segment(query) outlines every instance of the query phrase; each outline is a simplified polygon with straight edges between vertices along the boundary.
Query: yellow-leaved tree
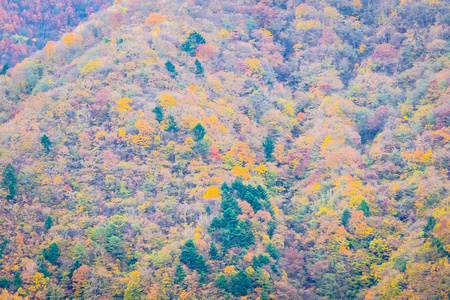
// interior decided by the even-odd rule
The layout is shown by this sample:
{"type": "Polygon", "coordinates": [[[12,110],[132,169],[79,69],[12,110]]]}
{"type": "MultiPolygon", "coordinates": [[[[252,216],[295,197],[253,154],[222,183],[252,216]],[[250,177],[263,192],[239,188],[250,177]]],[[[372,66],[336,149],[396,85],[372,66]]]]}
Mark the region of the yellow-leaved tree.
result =
{"type": "Polygon", "coordinates": [[[244,167],[240,166],[236,166],[232,168],[231,172],[233,175],[242,179],[249,180],[251,179],[251,176],[248,169],[244,167]]]}
{"type": "Polygon", "coordinates": [[[91,73],[97,69],[98,68],[102,66],[102,62],[98,61],[91,61],[91,60],[80,70],[80,74],[83,76],[85,76],[91,73]]]}
{"type": "Polygon", "coordinates": [[[69,34],[65,34],[62,39],[66,45],[79,44],[83,41],[83,39],[80,35],[72,33],[67,33],[69,34]]]}
{"type": "Polygon", "coordinates": [[[259,60],[255,58],[256,59],[245,59],[244,64],[245,62],[246,67],[250,70],[252,74],[261,79],[265,71],[261,64],[261,63],[259,60]]]}
{"type": "Polygon", "coordinates": [[[220,193],[219,189],[215,186],[213,185],[208,188],[203,196],[203,198],[208,199],[214,198],[218,198],[220,197],[220,193]]]}
{"type": "Polygon", "coordinates": [[[118,112],[130,112],[132,109],[132,105],[131,107],[129,103],[132,103],[132,101],[130,98],[126,97],[123,98],[116,102],[117,103],[117,107],[116,108],[118,112]]]}
{"type": "Polygon", "coordinates": [[[124,294],[124,299],[127,300],[137,300],[141,299],[142,292],[142,288],[141,281],[142,281],[140,272],[138,271],[134,271],[130,273],[130,279],[127,285],[127,287],[124,294]]]}
{"type": "Polygon", "coordinates": [[[154,133],[154,129],[150,126],[146,120],[137,120],[135,124],[135,128],[139,129],[139,134],[132,137],[132,141],[136,144],[143,147],[149,147],[152,143],[153,139],[152,136],[154,133]]]}
{"type": "Polygon", "coordinates": [[[159,104],[163,107],[169,107],[173,106],[177,104],[177,100],[172,96],[169,94],[164,94],[159,98],[160,102],[159,104]]]}

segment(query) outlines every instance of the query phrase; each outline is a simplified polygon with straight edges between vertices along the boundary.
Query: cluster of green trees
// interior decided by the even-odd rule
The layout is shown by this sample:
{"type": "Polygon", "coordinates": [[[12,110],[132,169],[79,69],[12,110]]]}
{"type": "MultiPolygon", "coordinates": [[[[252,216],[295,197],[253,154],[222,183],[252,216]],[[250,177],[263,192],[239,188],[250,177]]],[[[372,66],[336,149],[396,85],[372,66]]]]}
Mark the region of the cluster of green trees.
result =
{"type": "Polygon", "coordinates": [[[239,247],[246,248],[255,243],[255,240],[249,220],[242,221],[237,219],[237,216],[242,212],[237,201],[232,193],[232,189],[225,183],[221,187],[222,193],[222,201],[221,205],[222,211],[220,218],[214,217],[208,230],[209,232],[213,233],[219,242],[227,249],[234,247],[239,247]]]}

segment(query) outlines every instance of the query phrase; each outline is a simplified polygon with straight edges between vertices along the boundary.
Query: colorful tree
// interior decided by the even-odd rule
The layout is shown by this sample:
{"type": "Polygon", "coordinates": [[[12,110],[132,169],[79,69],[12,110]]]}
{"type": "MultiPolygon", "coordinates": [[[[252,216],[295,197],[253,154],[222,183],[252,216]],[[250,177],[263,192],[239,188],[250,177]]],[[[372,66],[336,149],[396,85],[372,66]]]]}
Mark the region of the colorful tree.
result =
{"type": "Polygon", "coordinates": [[[125,300],[137,300],[141,299],[141,296],[143,292],[142,290],[141,283],[141,276],[139,271],[134,271],[130,273],[130,279],[125,290],[124,299],[125,300]]]}
{"type": "Polygon", "coordinates": [[[173,106],[177,104],[177,100],[172,96],[169,94],[164,94],[158,99],[160,100],[159,105],[162,107],[169,107],[173,106]]]}
{"type": "Polygon", "coordinates": [[[220,196],[219,197],[220,192],[218,188],[217,187],[213,185],[208,188],[203,196],[203,198],[208,199],[215,198],[219,198],[220,196]]]}
{"type": "Polygon", "coordinates": [[[126,97],[125,97],[117,101],[117,108],[116,108],[118,112],[122,112],[124,113],[129,112],[131,111],[133,107],[131,107],[129,103],[132,103],[132,101],[130,98],[126,97]]]}
{"type": "Polygon", "coordinates": [[[250,180],[251,178],[251,176],[248,169],[244,167],[240,166],[236,166],[232,168],[231,173],[235,176],[242,179],[246,180],[250,180]]]}
{"type": "Polygon", "coordinates": [[[244,62],[249,71],[257,77],[260,78],[263,76],[265,71],[261,64],[259,60],[255,58],[256,59],[245,59],[245,61],[244,62]]]}
{"type": "Polygon", "coordinates": [[[158,26],[162,23],[167,21],[165,17],[158,13],[150,13],[150,15],[146,18],[145,23],[153,27],[158,26]]]}
{"type": "Polygon", "coordinates": [[[71,33],[67,33],[69,34],[65,34],[62,39],[66,45],[81,44],[81,43],[83,40],[81,36],[77,34],[71,33]]]}

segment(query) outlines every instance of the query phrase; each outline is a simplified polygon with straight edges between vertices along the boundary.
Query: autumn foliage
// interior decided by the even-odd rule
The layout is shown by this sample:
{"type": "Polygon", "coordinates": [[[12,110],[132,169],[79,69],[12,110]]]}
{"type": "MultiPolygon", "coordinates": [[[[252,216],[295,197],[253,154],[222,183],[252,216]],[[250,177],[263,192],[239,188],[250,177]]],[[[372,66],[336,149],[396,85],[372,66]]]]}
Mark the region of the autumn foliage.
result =
{"type": "Polygon", "coordinates": [[[109,8],[92,15],[100,1],[50,1],[5,1],[11,15],[0,10],[2,59],[25,57],[30,49],[42,48],[17,64],[0,68],[0,299],[312,299],[446,299],[450,292],[450,231],[449,192],[450,92],[448,5],[446,1],[265,1],[230,0],[216,1],[114,1],[109,8]],[[29,24],[42,24],[42,30],[51,28],[39,47],[33,40],[37,28],[29,24]]]}

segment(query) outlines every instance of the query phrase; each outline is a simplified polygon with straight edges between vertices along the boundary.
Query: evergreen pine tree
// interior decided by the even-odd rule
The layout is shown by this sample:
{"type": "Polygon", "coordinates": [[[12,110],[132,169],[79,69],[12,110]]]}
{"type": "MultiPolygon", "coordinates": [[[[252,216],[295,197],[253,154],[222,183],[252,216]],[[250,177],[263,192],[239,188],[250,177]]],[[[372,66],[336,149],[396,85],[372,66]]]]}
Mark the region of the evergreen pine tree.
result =
{"type": "Polygon", "coordinates": [[[0,289],[5,289],[9,288],[10,284],[10,281],[5,277],[4,277],[0,279],[0,289]]]}
{"type": "Polygon", "coordinates": [[[216,281],[216,285],[217,287],[226,291],[228,288],[228,282],[225,276],[223,274],[221,275],[220,275],[216,281]]]}
{"type": "Polygon", "coordinates": [[[427,220],[427,224],[424,227],[423,231],[423,235],[421,235],[425,238],[428,238],[429,236],[429,232],[433,230],[434,226],[436,225],[436,221],[434,217],[433,216],[429,216],[427,220]]]}
{"type": "Polygon", "coordinates": [[[9,163],[5,168],[3,171],[3,177],[2,186],[7,189],[8,189],[9,193],[6,198],[9,200],[13,199],[16,194],[16,187],[17,179],[15,174],[15,170],[11,163],[9,163]]]}
{"type": "Polygon", "coordinates": [[[200,124],[202,123],[198,123],[192,130],[193,136],[194,134],[194,139],[195,141],[199,141],[203,139],[206,133],[205,128],[200,124]]]}
{"type": "Polygon", "coordinates": [[[50,277],[50,274],[45,265],[44,261],[44,257],[41,255],[40,254],[37,258],[36,262],[37,268],[37,272],[42,273],[46,278],[50,277]]]}
{"type": "Polygon", "coordinates": [[[205,261],[202,255],[197,253],[195,244],[194,244],[192,240],[190,239],[183,245],[181,254],[180,259],[180,261],[193,270],[196,270],[202,275],[208,271],[208,267],[205,263],[205,261]]]}
{"type": "Polygon", "coordinates": [[[156,106],[152,111],[155,115],[155,120],[160,123],[161,122],[164,120],[164,113],[161,107],[160,106],[156,106]]]}
{"type": "Polygon", "coordinates": [[[44,134],[41,138],[41,144],[43,145],[45,153],[48,154],[50,151],[50,147],[52,143],[46,134],[44,134]]]}
{"type": "Polygon", "coordinates": [[[275,247],[272,243],[269,243],[266,248],[267,253],[274,259],[277,260],[279,259],[279,255],[275,247]]]}
{"type": "Polygon", "coordinates": [[[173,116],[171,115],[168,116],[167,128],[164,130],[169,131],[177,132],[178,131],[177,124],[173,116]]]}
{"type": "Polygon", "coordinates": [[[9,68],[9,67],[8,63],[5,63],[2,68],[0,72],[0,76],[1,75],[7,74],[6,73],[9,68]]]}
{"type": "Polygon", "coordinates": [[[3,252],[5,249],[9,241],[8,238],[4,237],[2,243],[0,245],[0,259],[4,258],[3,257],[3,252]]]}
{"type": "Polygon", "coordinates": [[[243,296],[247,295],[247,291],[251,288],[251,282],[246,272],[242,270],[235,275],[232,275],[230,279],[230,283],[229,285],[231,293],[235,296],[243,296]]]}
{"type": "Polygon", "coordinates": [[[276,223],[274,221],[270,220],[268,223],[269,228],[268,229],[268,234],[271,239],[276,228],[276,223]]]}
{"type": "Polygon", "coordinates": [[[166,68],[169,73],[169,75],[171,78],[175,78],[178,74],[178,72],[177,72],[175,67],[171,61],[170,60],[166,60],[168,61],[165,64],[166,68]]]}
{"type": "Polygon", "coordinates": [[[51,228],[53,224],[53,220],[52,220],[51,216],[48,216],[45,222],[45,228],[47,232],[50,228],[51,228]]]}
{"type": "Polygon", "coordinates": [[[74,264],[72,268],[70,269],[68,277],[71,278],[72,278],[72,276],[75,271],[76,270],[82,266],[82,265],[78,259],[76,259],[74,264]]]}
{"type": "Polygon", "coordinates": [[[194,31],[189,34],[189,35],[186,41],[182,44],[181,49],[186,52],[191,56],[195,56],[195,52],[198,46],[198,45],[206,43],[205,39],[198,32],[194,31]]]}
{"type": "Polygon", "coordinates": [[[186,274],[183,268],[179,263],[176,268],[174,276],[175,276],[174,283],[177,284],[181,284],[186,276],[186,274]]]}
{"type": "Polygon", "coordinates": [[[86,251],[84,246],[80,243],[77,243],[74,247],[72,253],[73,259],[80,260],[84,262],[86,262],[90,259],[89,258],[86,251]]]}
{"type": "Polygon", "coordinates": [[[347,209],[345,209],[342,215],[341,220],[341,224],[345,227],[349,226],[348,225],[348,222],[351,216],[351,214],[349,210],[347,209]]]}
{"type": "Polygon", "coordinates": [[[211,242],[210,246],[209,255],[211,260],[219,260],[218,253],[218,251],[214,243],[215,242],[211,242]]]}
{"type": "Polygon", "coordinates": [[[22,285],[21,273],[18,271],[14,274],[14,278],[13,283],[16,288],[17,289],[21,287],[22,285]]]}
{"type": "Polygon", "coordinates": [[[367,202],[364,199],[360,202],[362,203],[358,206],[358,209],[364,212],[364,215],[365,217],[369,217],[370,215],[370,208],[367,202]]]}
{"type": "Polygon", "coordinates": [[[259,192],[259,197],[264,200],[266,200],[268,198],[268,194],[266,190],[267,189],[265,189],[260,185],[258,185],[257,188],[258,194],[259,192]]]}
{"type": "Polygon", "coordinates": [[[201,63],[197,58],[195,61],[195,68],[196,66],[195,74],[199,75],[203,75],[204,71],[204,69],[201,63]]]}
{"type": "Polygon", "coordinates": [[[265,140],[262,145],[263,145],[265,154],[265,157],[267,161],[273,161],[274,157],[273,156],[273,152],[275,147],[274,142],[271,137],[267,136],[265,140]]]}
{"type": "Polygon", "coordinates": [[[115,236],[112,236],[107,239],[107,244],[106,242],[105,248],[110,254],[114,256],[118,259],[121,260],[125,258],[125,252],[122,241],[119,237],[115,236]]]}
{"type": "Polygon", "coordinates": [[[44,248],[43,251],[44,258],[49,262],[54,265],[57,265],[60,254],[59,246],[54,242],[50,244],[48,248],[44,248]]]}
{"type": "Polygon", "coordinates": [[[262,209],[262,206],[258,199],[254,194],[247,192],[242,200],[244,200],[248,202],[252,207],[255,212],[262,209]]]}

